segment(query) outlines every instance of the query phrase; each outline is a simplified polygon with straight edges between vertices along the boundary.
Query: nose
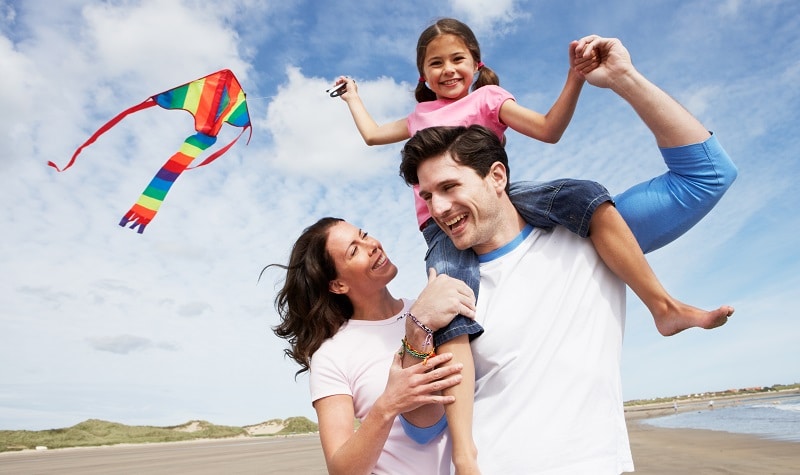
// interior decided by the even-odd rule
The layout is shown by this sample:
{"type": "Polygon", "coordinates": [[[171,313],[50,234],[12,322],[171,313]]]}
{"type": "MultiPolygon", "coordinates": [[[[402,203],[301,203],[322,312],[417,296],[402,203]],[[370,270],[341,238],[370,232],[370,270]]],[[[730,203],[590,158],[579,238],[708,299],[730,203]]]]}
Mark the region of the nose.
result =
{"type": "Polygon", "coordinates": [[[429,206],[429,210],[432,216],[437,218],[442,216],[449,210],[451,206],[450,201],[436,194],[433,194],[430,199],[428,206],[429,206]]]}
{"type": "Polygon", "coordinates": [[[450,61],[446,61],[444,64],[443,72],[447,74],[448,73],[452,74],[455,70],[455,68],[454,64],[450,61]]]}
{"type": "Polygon", "coordinates": [[[366,240],[366,245],[369,250],[370,255],[374,254],[380,247],[380,242],[376,239],[371,236],[368,236],[366,240]]]}

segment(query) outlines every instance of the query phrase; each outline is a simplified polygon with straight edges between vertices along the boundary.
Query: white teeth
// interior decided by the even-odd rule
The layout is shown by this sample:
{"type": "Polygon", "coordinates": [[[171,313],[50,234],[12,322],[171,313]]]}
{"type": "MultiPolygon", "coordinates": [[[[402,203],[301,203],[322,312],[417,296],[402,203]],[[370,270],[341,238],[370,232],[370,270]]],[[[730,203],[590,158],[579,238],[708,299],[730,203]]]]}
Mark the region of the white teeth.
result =
{"type": "Polygon", "coordinates": [[[386,258],[384,254],[381,254],[380,258],[378,260],[373,267],[373,269],[375,269],[381,266],[386,260],[386,258]]]}
{"type": "Polygon", "coordinates": [[[447,226],[451,226],[459,221],[465,217],[466,217],[466,213],[464,213],[454,217],[453,219],[444,222],[447,226]]]}

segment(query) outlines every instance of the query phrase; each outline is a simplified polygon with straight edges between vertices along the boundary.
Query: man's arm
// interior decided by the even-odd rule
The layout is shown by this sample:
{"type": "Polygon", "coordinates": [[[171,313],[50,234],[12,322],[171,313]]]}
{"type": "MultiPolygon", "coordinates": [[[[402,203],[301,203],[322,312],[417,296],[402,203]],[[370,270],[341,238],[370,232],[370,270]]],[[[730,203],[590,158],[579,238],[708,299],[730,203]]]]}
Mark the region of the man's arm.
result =
{"type": "Polygon", "coordinates": [[[710,136],[708,130],[691,114],[670,96],[647,79],[633,66],[629,53],[617,38],[604,38],[594,35],[590,35],[572,43],[571,50],[578,57],[591,57],[594,53],[599,57],[600,63],[596,68],[585,73],[586,82],[598,87],[611,89],[630,104],[654,135],[659,147],[674,147],[703,142],[710,136]]]}

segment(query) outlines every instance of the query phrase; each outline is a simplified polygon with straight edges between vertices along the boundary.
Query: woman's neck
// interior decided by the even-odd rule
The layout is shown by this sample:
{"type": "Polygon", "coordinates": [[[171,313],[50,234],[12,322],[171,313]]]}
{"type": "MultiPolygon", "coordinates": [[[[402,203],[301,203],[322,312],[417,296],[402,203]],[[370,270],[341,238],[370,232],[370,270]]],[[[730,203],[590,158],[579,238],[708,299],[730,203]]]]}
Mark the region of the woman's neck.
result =
{"type": "Polygon", "coordinates": [[[392,296],[388,289],[384,288],[382,291],[374,295],[362,298],[357,301],[351,297],[354,309],[352,320],[372,320],[374,321],[383,320],[399,313],[403,307],[403,301],[392,296]]]}

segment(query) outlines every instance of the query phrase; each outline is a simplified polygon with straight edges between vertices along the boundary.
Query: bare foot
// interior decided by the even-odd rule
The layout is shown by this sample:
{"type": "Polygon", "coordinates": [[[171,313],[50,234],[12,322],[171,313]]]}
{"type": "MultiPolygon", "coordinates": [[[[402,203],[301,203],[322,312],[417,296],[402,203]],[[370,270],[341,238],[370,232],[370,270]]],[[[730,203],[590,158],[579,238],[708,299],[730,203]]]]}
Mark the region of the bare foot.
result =
{"type": "Polygon", "coordinates": [[[658,312],[652,312],[658,331],[664,336],[672,336],[686,329],[696,327],[707,329],[714,329],[727,323],[728,319],[734,312],[734,308],[730,306],[722,306],[715,310],[707,311],[676,301],[665,305],[664,309],[658,312]]]}

